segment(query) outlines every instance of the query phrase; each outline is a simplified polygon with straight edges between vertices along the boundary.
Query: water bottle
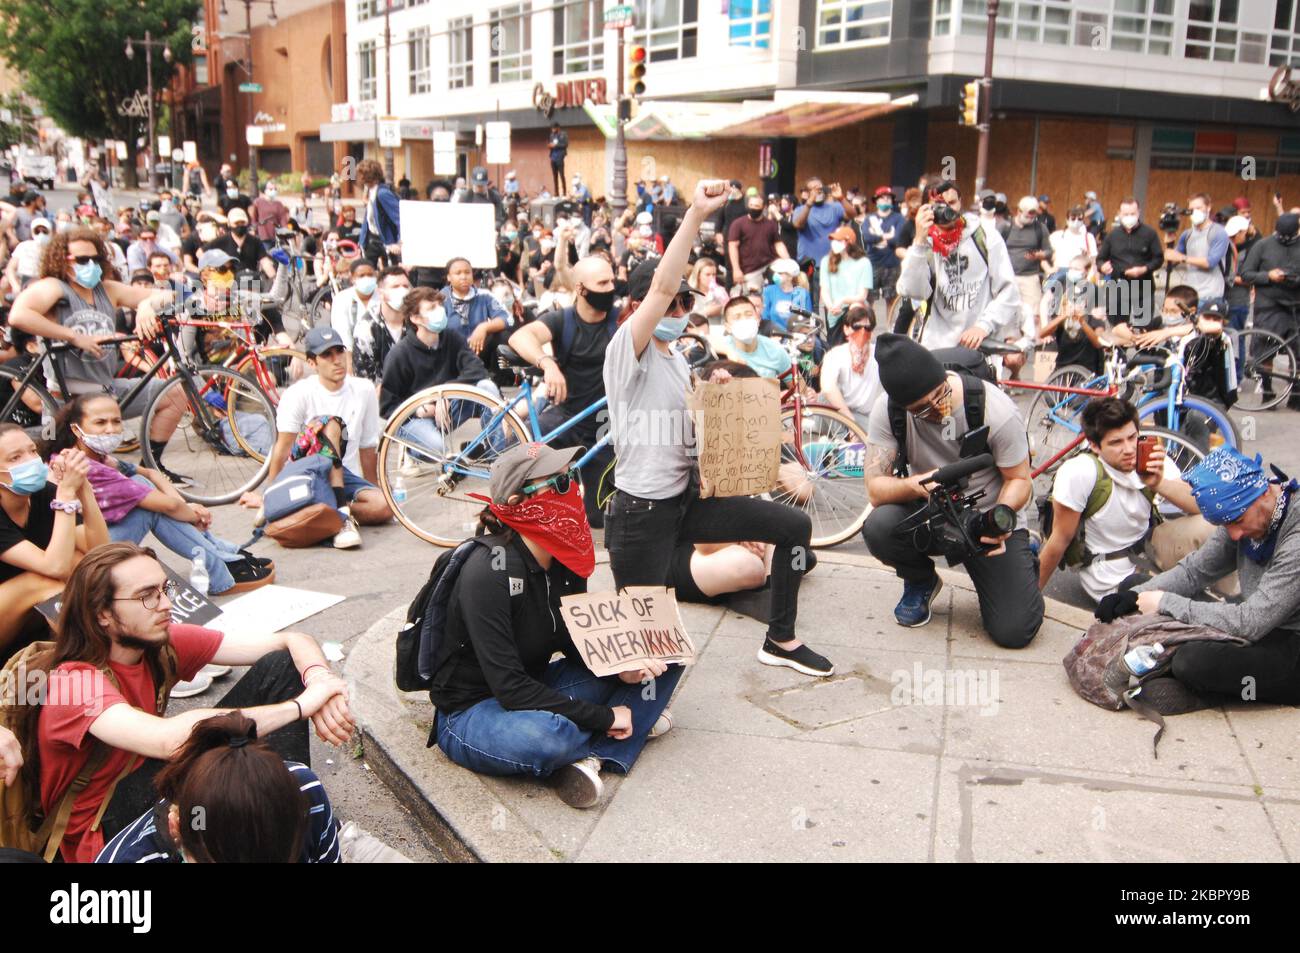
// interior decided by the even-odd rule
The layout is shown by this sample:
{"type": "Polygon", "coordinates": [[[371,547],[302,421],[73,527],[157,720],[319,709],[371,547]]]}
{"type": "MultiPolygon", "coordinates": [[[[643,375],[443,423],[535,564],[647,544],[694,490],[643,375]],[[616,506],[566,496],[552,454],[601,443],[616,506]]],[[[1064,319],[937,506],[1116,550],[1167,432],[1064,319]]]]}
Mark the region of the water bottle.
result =
{"type": "Polygon", "coordinates": [[[1124,662],[1130,672],[1134,675],[1140,677],[1153,670],[1159,663],[1164,647],[1160,642],[1149,645],[1140,645],[1133,648],[1124,655],[1124,662]]]}
{"type": "Polygon", "coordinates": [[[203,550],[199,547],[194,547],[190,578],[190,582],[192,589],[205,596],[209,594],[210,578],[206,567],[203,550]]]}
{"type": "Polygon", "coordinates": [[[400,505],[407,501],[407,489],[405,483],[404,478],[399,475],[394,478],[391,487],[392,495],[394,502],[400,505]]]}

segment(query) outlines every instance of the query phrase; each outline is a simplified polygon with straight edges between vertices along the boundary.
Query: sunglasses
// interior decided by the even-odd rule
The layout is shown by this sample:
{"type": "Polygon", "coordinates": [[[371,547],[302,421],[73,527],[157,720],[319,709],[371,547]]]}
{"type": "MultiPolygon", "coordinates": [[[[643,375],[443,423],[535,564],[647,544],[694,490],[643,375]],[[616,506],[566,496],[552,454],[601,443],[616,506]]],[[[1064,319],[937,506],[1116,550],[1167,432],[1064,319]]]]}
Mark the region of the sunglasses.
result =
{"type": "Polygon", "coordinates": [[[548,487],[553,487],[555,492],[561,495],[568,494],[573,481],[572,471],[567,471],[549,478],[539,483],[526,485],[522,488],[522,492],[529,495],[534,494],[548,487]]]}
{"type": "Polygon", "coordinates": [[[32,232],[33,235],[48,235],[51,233],[46,229],[34,229],[32,232]]]}
{"type": "Polygon", "coordinates": [[[78,256],[68,255],[67,260],[78,265],[86,265],[90,263],[98,261],[97,255],[86,255],[78,256]]]}
{"type": "Polygon", "coordinates": [[[233,274],[233,268],[231,264],[228,263],[221,266],[210,269],[217,274],[233,274]]]}
{"type": "Polygon", "coordinates": [[[874,326],[866,324],[856,324],[851,326],[851,332],[870,332],[874,330],[874,326]]]}

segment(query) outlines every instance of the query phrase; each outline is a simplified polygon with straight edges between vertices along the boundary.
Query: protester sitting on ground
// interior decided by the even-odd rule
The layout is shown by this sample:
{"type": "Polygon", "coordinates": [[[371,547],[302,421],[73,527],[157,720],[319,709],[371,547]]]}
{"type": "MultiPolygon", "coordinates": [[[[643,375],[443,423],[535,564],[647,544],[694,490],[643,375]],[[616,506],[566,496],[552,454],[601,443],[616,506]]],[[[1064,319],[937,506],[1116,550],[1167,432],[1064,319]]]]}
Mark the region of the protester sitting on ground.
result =
{"type": "Polygon", "coordinates": [[[78,560],[93,547],[109,542],[109,532],[87,478],[91,463],[79,449],[57,454],[49,468],[42,460],[33,441],[23,429],[11,422],[0,424],[0,658],[17,648],[16,640],[28,624],[35,622],[38,631],[44,627],[27,614],[36,606],[60,592],[78,560]]]}
{"type": "MultiPolygon", "coordinates": [[[[1091,304],[1087,281],[1079,279],[1068,289],[1055,290],[1044,296],[1045,307],[1050,307],[1057,313],[1043,327],[1039,343],[1045,345],[1054,343],[1056,347],[1056,368],[1079,365],[1095,376],[1102,373],[1107,345],[1101,336],[1107,325],[1104,312],[1098,317],[1090,312],[1091,304]]],[[[1078,273],[1071,269],[1070,276],[1078,273]]]]}
{"type": "Polygon", "coordinates": [[[350,353],[355,350],[355,330],[364,319],[375,319],[383,297],[376,294],[378,287],[377,270],[371,262],[363,258],[356,258],[350,266],[351,285],[339,291],[332,299],[330,311],[330,323],[342,338],[350,353]]]}
{"type": "Polygon", "coordinates": [[[775,280],[763,288],[763,307],[762,318],[767,327],[783,332],[787,329],[792,309],[811,311],[812,305],[806,278],[799,269],[798,265],[793,259],[778,259],[770,266],[775,280]]]}
{"type": "MultiPolygon", "coordinates": [[[[377,525],[388,522],[393,516],[377,484],[377,449],[380,432],[378,398],[374,388],[366,381],[347,374],[348,353],[339,334],[330,326],[311,328],[302,343],[315,374],[292,385],[282,393],[277,410],[277,435],[266,482],[273,482],[287,461],[318,453],[335,460],[329,478],[344,525],[334,539],[334,548],[349,549],[361,546],[358,524],[377,525]]],[[[240,504],[253,509],[262,506],[261,494],[251,490],[240,497],[240,504]]]]}
{"type": "Polygon", "coordinates": [[[354,730],[344,681],[333,674],[313,637],[300,633],[225,633],[171,622],[171,600],[177,591],[151,550],[125,542],[104,544],[87,554],[68,579],[53,649],[29,660],[28,671],[50,671],[46,699],[40,706],[19,705],[11,718],[25,758],[20,778],[30,806],[68,818],[58,850],[66,862],[91,862],[106,843],[157,801],[152,779],[188,740],[194,724],[234,708],[256,723],[260,735],[286,760],[310,764],[306,720],[310,718],[321,740],[338,746],[350,740],[354,730]],[[208,662],[252,667],[214,708],[199,708],[165,718],[166,689],[177,679],[190,679],[208,662]]]}
{"type": "Polygon", "coordinates": [[[827,351],[820,370],[821,397],[835,409],[852,418],[865,432],[872,408],[883,392],[872,340],[876,324],[875,318],[869,306],[858,304],[849,307],[844,319],[847,340],[827,351]]]}
{"type": "Polygon", "coordinates": [[[1044,589],[1058,567],[1077,568],[1083,589],[1094,601],[1151,576],[1137,565],[1149,548],[1156,568],[1167,569],[1177,560],[1167,558],[1170,552],[1183,553],[1202,544],[1213,528],[1200,516],[1190,489],[1156,437],[1144,472],[1138,469],[1140,432],[1138,410],[1131,402],[1118,398],[1101,398],[1084,405],[1081,420],[1089,451],[1071,457],[1059,468],[1053,480],[1051,530],[1040,551],[1039,587],[1044,589]],[[1191,516],[1184,518],[1159,521],[1158,501],[1163,498],[1191,516]]]}
{"type": "Polygon", "coordinates": [[[377,275],[378,308],[362,313],[353,329],[353,345],[349,350],[350,373],[380,385],[387,356],[405,333],[406,322],[401,308],[411,287],[411,281],[405,270],[398,266],[390,266],[377,275]]]}
{"type": "Polygon", "coordinates": [[[275,582],[275,564],[211,534],[212,514],[205,506],[186,502],[164,473],[113,457],[124,436],[121,410],[113,396],[88,394],[73,399],[58,414],[54,437],[46,453],[56,455],[68,449],[84,453],[89,463],[88,479],[113,540],[140,543],[149,532],[171,551],[188,560],[201,553],[208,573],[210,595],[234,595],[275,582]]]}
{"type": "Polygon", "coordinates": [[[505,341],[505,333],[511,328],[511,316],[489,292],[475,285],[473,269],[468,259],[458,257],[447,261],[448,284],[442,291],[448,314],[448,327],[464,336],[472,350],[486,361],[495,362],[495,345],[505,341]]]}
{"type": "Polygon", "coordinates": [[[52,230],[50,222],[42,217],[36,217],[31,224],[31,238],[18,244],[11,252],[5,274],[11,292],[17,294],[39,276],[43,253],[51,238],[52,230]]]}
{"type": "Polygon", "coordinates": [[[257,723],[238,710],[198,721],[179,751],[154,779],[160,800],[106,844],[95,859],[95,863],[340,863],[339,827],[323,784],[306,764],[284,760],[258,733],[257,723]]]}
{"type": "Polygon", "coordinates": [[[829,348],[842,343],[845,335],[843,320],[849,307],[856,304],[867,304],[874,284],[872,263],[858,244],[856,234],[850,226],[842,225],[830,234],[830,250],[820,263],[820,293],[822,309],[826,322],[826,340],[829,348]]]}
{"type": "Polygon", "coordinates": [[[1168,346],[1171,341],[1185,336],[1195,331],[1194,319],[1198,309],[1199,299],[1195,289],[1187,285],[1177,285],[1167,291],[1158,320],[1149,328],[1132,327],[1126,322],[1117,323],[1112,330],[1113,337],[1120,343],[1141,348],[1168,346]]]}
{"type": "Polygon", "coordinates": [[[780,378],[789,373],[792,367],[790,354],[775,340],[759,333],[759,320],[757,312],[748,298],[739,296],[729,299],[724,310],[724,323],[726,334],[723,343],[723,350],[726,355],[753,368],[761,377],[780,378]]]}
{"type": "Polygon", "coordinates": [[[586,580],[594,570],[594,547],[570,467],[581,448],[558,449],[529,443],[507,450],[492,466],[489,488],[491,501],[479,517],[491,546],[476,546],[465,561],[451,591],[442,651],[433,660],[432,700],[437,710],[434,732],[439,746],[452,761],[481,774],[557,776],[560,797],[573,807],[586,808],[598,803],[603,788],[599,773],[603,765],[623,774],[631,770],[647,739],[672,727],[663,717],[683,668],[650,660],[644,670],[597,678],[585,666],[569,635],[560,607],[561,596],[586,592],[586,580]],[[551,661],[557,651],[566,657],[551,661]]]}
{"type": "Polygon", "coordinates": [[[1109,595],[1099,605],[1096,616],[1106,623],[1128,613],[1161,614],[1188,624],[1211,627],[1246,643],[1192,641],[1181,644],[1173,658],[1171,676],[1144,681],[1141,694],[1166,714],[1212,706],[1227,700],[1300,705],[1300,574],[1300,507],[1291,508],[1298,482],[1281,476],[1269,479],[1258,456],[1249,459],[1233,448],[1220,447],[1184,475],[1202,515],[1216,528],[1205,544],[1159,575],[1127,591],[1109,595]],[[1242,595],[1240,601],[1204,602],[1197,595],[1236,570],[1242,595]]]}
{"type": "Polygon", "coordinates": [[[795,555],[808,551],[812,522],[804,512],[778,502],[742,496],[699,498],[688,399],[690,372],[685,360],[669,346],[685,328],[693,294],[681,277],[699,225],[725,202],[726,183],[702,180],[662,260],[641,264],[629,279],[629,316],[616,333],[607,350],[604,374],[615,453],[619,463],[615,481],[617,489],[605,511],[605,541],[616,586],[662,585],[670,568],[673,550],[679,542],[773,542],[771,622],[757,659],[764,664],[785,666],[821,678],[834,673],[834,665],[799,640],[795,631],[802,566],[795,555]]]}
{"type": "Polygon", "coordinates": [[[1238,379],[1237,360],[1233,338],[1224,332],[1230,322],[1230,307],[1225,299],[1214,299],[1201,303],[1195,320],[1195,333],[1182,338],[1182,353],[1189,393],[1215,401],[1230,409],[1237,400],[1238,379]]]}

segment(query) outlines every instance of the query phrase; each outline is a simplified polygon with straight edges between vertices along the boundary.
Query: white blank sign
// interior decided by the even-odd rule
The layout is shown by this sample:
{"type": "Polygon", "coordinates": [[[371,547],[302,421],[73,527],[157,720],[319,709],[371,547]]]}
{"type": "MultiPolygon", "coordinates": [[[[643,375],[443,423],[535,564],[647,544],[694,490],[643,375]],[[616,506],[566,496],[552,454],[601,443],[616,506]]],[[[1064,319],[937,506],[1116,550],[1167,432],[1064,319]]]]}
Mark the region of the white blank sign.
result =
{"type": "Polygon", "coordinates": [[[495,207],[489,203],[472,204],[443,202],[401,201],[400,206],[401,263],[406,266],[444,267],[452,257],[467,257],[474,268],[493,268],[497,266],[495,216],[495,207]]]}

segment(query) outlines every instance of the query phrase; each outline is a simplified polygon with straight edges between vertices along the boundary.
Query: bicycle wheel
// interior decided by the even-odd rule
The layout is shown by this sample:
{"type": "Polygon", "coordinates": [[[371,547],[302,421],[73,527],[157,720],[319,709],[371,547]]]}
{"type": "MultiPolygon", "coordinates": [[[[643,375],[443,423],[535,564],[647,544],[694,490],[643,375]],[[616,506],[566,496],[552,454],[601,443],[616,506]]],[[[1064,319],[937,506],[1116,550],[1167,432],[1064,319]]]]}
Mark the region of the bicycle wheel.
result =
{"type": "Polygon", "coordinates": [[[327,326],[331,319],[333,289],[328,282],[316,290],[310,299],[308,307],[309,313],[309,327],[327,326]]]}
{"type": "Polygon", "coordinates": [[[315,373],[304,351],[286,347],[259,347],[256,353],[250,351],[233,367],[237,373],[259,385],[274,406],[278,406],[281,393],[291,385],[315,373]]]}
{"type": "MultiPolygon", "coordinates": [[[[1243,443],[1237,425],[1222,406],[1208,399],[1186,395],[1177,407],[1179,422],[1177,432],[1187,437],[1202,450],[1208,452],[1222,444],[1239,449],[1243,443]]],[[[1168,425],[1169,396],[1165,394],[1139,406],[1139,419],[1143,426],[1150,425],[1172,429],[1168,425]]]]}
{"type": "MultiPolygon", "coordinates": [[[[186,478],[177,489],[187,501],[213,506],[235,501],[244,492],[258,486],[268,473],[270,451],[276,438],[275,413],[265,393],[255,383],[225,367],[202,366],[168,380],[146,407],[141,423],[141,435],[152,433],[156,417],[164,421],[179,411],[179,420],[172,435],[166,440],[162,460],[168,471],[186,478]],[[197,406],[184,384],[190,380],[203,406],[197,406]],[[238,421],[238,439],[230,420],[238,421]]],[[[160,468],[150,440],[141,440],[145,465],[160,468]]]]}
{"type": "MultiPolygon", "coordinates": [[[[867,437],[853,419],[831,409],[811,407],[802,410],[801,432],[795,436],[806,466],[789,446],[783,447],[781,476],[777,487],[770,494],[773,500],[801,509],[812,519],[812,547],[828,547],[842,543],[859,532],[870,510],[864,474],[867,437]]],[[[794,432],[794,409],[782,412],[782,429],[794,432]]]]}
{"type": "MultiPolygon", "coordinates": [[[[1047,461],[1074,442],[1083,431],[1079,418],[1083,408],[1091,398],[1083,395],[1072,395],[1050,390],[1037,391],[1026,415],[1026,435],[1029,443],[1031,465],[1036,466],[1047,461]]],[[[1066,365],[1055,369],[1045,382],[1045,386],[1082,388],[1097,384],[1100,379],[1096,372],[1079,365],[1066,365]]],[[[1053,472],[1059,463],[1053,465],[1048,472],[1053,472]]]]}
{"type": "Polygon", "coordinates": [[[502,409],[503,403],[473,388],[444,384],[415,394],[393,412],[380,438],[378,453],[379,486],[398,521],[416,536],[439,546],[450,547],[473,535],[484,502],[467,496],[471,491],[489,497],[488,481],[491,464],[508,449],[531,438],[513,409],[500,417],[488,432],[484,429],[502,409]],[[445,400],[446,414],[420,419],[415,415],[422,405],[445,400]]]}
{"type": "Polygon", "coordinates": [[[45,388],[34,381],[23,385],[22,380],[23,374],[13,368],[0,366],[0,422],[18,424],[35,441],[52,438],[54,430],[53,422],[60,405],[45,388]]]}
{"type": "MultiPolygon", "coordinates": [[[[1182,476],[1206,457],[1206,452],[1185,435],[1161,427],[1143,426],[1140,434],[1156,436],[1160,439],[1168,458],[1177,468],[1182,476]]],[[[1162,499],[1159,508],[1162,514],[1181,516],[1183,511],[1167,500],[1162,499]]]]}
{"type": "Polygon", "coordinates": [[[1297,376],[1297,360],[1295,350],[1280,336],[1262,329],[1248,329],[1236,333],[1235,347],[1239,358],[1241,369],[1239,376],[1237,407],[1248,412],[1270,409],[1284,403],[1292,391],[1293,381],[1287,378],[1297,376]]]}

